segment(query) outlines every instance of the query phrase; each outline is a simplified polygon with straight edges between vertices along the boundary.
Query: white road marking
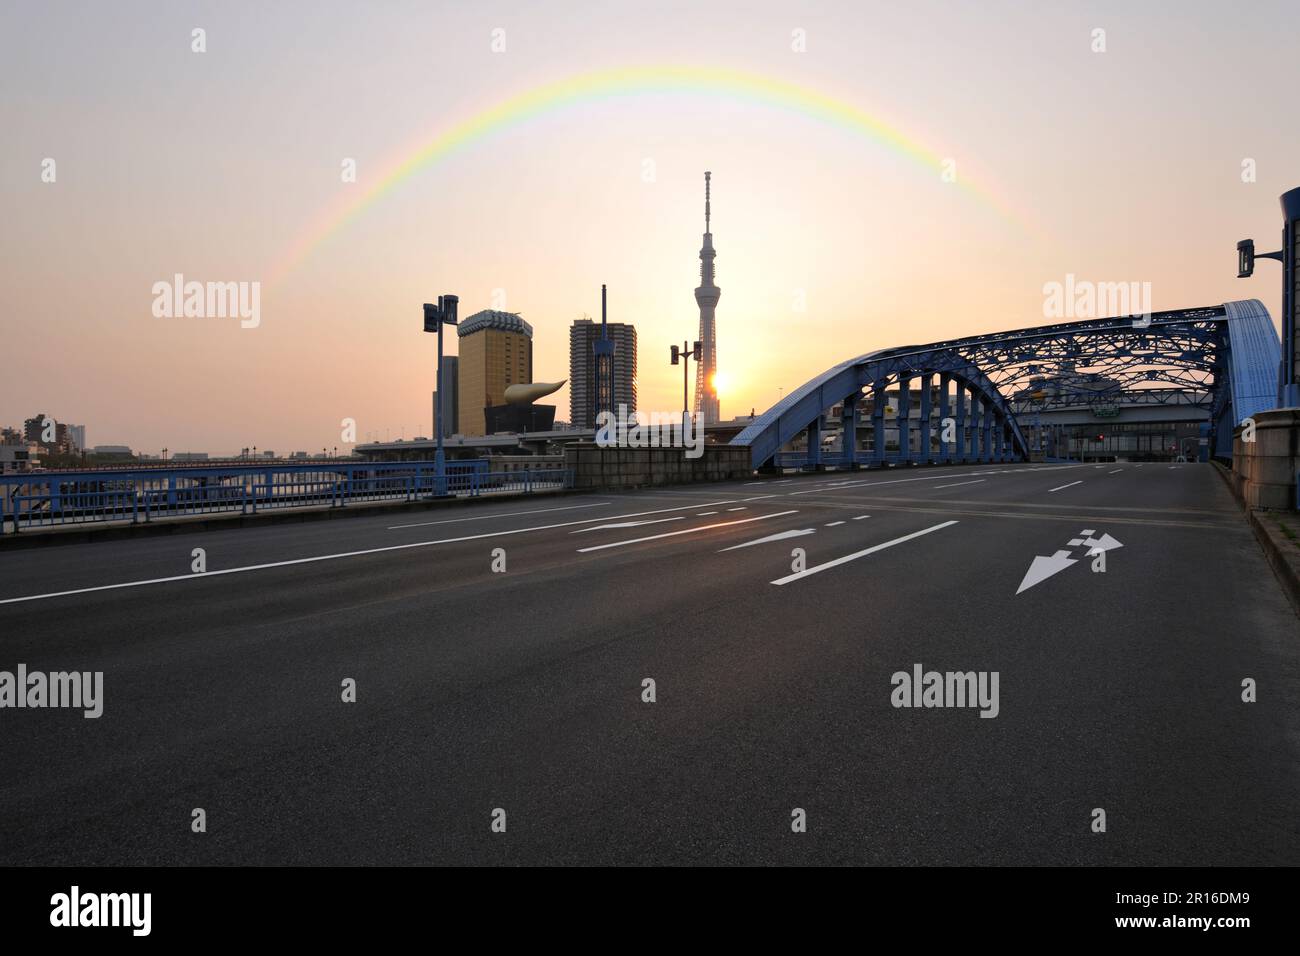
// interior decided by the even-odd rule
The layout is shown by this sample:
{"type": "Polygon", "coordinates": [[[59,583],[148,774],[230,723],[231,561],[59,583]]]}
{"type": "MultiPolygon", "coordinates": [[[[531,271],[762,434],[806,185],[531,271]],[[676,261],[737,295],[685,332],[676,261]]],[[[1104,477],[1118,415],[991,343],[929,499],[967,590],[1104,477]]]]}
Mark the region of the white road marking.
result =
{"type": "MultiPolygon", "coordinates": [[[[538,526],[537,530],[542,530],[603,521],[628,519],[641,517],[649,515],[669,513],[679,511],[689,510],[694,507],[709,507],[736,503],[734,499],[721,501],[709,502],[702,505],[698,503],[677,507],[611,516],[605,516],[560,524],[544,526],[538,526]]],[[[436,521],[395,526],[391,526],[386,530],[393,530],[439,524],[444,523],[436,521]]],[[[501,534],[514,532],[496,532],[501,534]]],[[[532,529],[518,529],[522,530],[534,530],[532,529]]]]}
{"type": "Polygon", "coordinates": [[[1107,473],[1109,474],[1115,474],[1119,473],[1124,469],[1116,469],[1114,470],[1107,473]]]}
{"type": "Polygon", "coordinates": [[[1081,479],[1080,481],[1075,481],[1055,488],[1049,489],[1049,493],[1054,492],[1068,488],[1082,483],[1081,479]]]}
{"type": "Polygon", "coordinates": [[[697,513],[696,517],[697,516],[708,516],[715,515],[719,513],[718,511],[707,511],[705,512],[697,513]]]}
{"type": "Polygon", "coordinates": [[[757,545],[816,533],[814,529],[808,529],[788,530],[719,550],[717,553],[746,548],[757,545]]]}
{"type": "MultiPolygon", "coordinates": [[[[133,581],[2,599],[0,605],[112,590],[199,579],[262,570],[439,545],[507,536],[535,531],[548,530],[601,521],[609,518],[594,518],[548,525],[488,532],[480,534],[402,544],[238,567],[158,578],[133,581]]],[[[695,505],[613,517],[617,518],[630,518],[650,514],[687,510],[695,505]]],[[[723,504],[731,502],[715,502],[711,504],[723,504]]]]}
{"type": "Polygon", "coordinates": [[[832,522],[826,524],[825,527],[833,527],[845,524],[845,521],[841,520],[832,522]]]}
{"type": "Polygon", "coordinates": [[[854,516],[851,520],[857,521],[866,519],[870,517],[870,515],[860,515],[858,516],[854,516]]]}
{"type": "Polygon", "coordinates": [[[953,487],[957,487],[985,481],[985,479],[976,479],[976,480],[940,486],[936,486],[936,490],[953,487]]]}
{"type": "Polygon", "coordinates": [[[655,540],[719,528],[739,525],[781,516],[798,513],[797,509],[787,511],[701,526],[640,538],[614,542],[578,549],[578,553],[583,553],[655,540]]]}
{"type": "Polygon", "coordinates": [[[741,499],[742,501],[749,502],[770,498],[778,496],[775,494],[770,494],[766,495],[757,496],[741,499]]]}
{"type": "Polygon", "coordinates": [[[602,524],[569,532],[571,534],[586,533],[599,530],[628,528],[652,524],[683,520],[685,516],[679,515],[665,518],[602,524]]]}
{"type": "Polygon", "coordinates": [[[511,517],[588,508],[595,507],[608,506],[612,502],[600,502],[587,505],[578,505],[553,508],[537,509],[529,511],[483,515],[426,522],[408,525],[390,526],[386,530],[393,530],[401,528],[416,527],[481,520],[490,520],[496,518],[511,517]]]}
{"type": "MultiPolygon", "coordinates": [[[[943,480],[955,476],[951,473],[904,479],[894,479],[883,481],[859,481],[840,484],[836,488],[861,487],[869,487],[899,483],[933,480],[943,480]]],[[[1028,469],[1013,469],[1011,473],[1022,473],[1033,471],[1063,470],[1081,466],[1075,465],[1067,465],[1028,469]]],[[[829,490],[822,488],[815,488],[807,490],[785,493],[789,496],[817,493],[829,490]]],[[[988,472],[968,472],[968,475],[990,474],[988,472]]]]}
{"type": "Polygon", "coordinates": [[[747,507],[738,507],[734,508],[730,508],[726,510],[729,512],[734,512],[744,510],[748,510],[747,507]]]}
{"type": "Polygon", "coordinates": [[[944,528],[957,524],[957,520],[950,520],[871,547],[833,560],[770,582],[775,585],[783,585],[843,564],[944,528]]]}

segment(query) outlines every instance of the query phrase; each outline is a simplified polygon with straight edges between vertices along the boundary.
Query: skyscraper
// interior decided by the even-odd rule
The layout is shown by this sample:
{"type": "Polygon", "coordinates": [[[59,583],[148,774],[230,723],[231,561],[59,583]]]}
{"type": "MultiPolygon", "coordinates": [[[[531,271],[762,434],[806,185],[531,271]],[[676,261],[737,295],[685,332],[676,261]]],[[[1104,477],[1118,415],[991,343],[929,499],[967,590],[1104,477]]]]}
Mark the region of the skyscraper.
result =
{"type": "MultiPolygon", "coordinates": [[[[596,361],[593,345],[601,335],[600,325],[585,317],[573,322],[570,331],[570,369],[569,378],[571,407],[570,424],[575,428],[595,428],[596,386],[596,361]]],[[[616,413],[620,404],[626,405],[630,414],[637,409],[637,334],[634,326],[626,323],[607,323],[607,334],[615,344],[613,368],[613,409],[616,413]]]]}
{"type": "Polygon", "coordinates": [[[717,362],[715,310],[722,291],[714,283],[714,262],[715,256],[710,229],[710,188],[711,172],[705,171],[705,228],[702,247],[699,254],[701,262],[700,270],[701,284],[695,291],[695,298],[700,309],[699,338],[703,346],[702,360],[697,357],[694,411],[707,425],[720,420],[720,410],[715,381],[717,362]]]}
{"type": "Polygon", "coordinates": [[[467,436],[486,435],[486,408],[505,404],[504,392],[508,385],[532,383],[532,327],[516,314],[485,309],[462,321],[457,330],[459,342],[457,415],[460,433],[467,436]]]}

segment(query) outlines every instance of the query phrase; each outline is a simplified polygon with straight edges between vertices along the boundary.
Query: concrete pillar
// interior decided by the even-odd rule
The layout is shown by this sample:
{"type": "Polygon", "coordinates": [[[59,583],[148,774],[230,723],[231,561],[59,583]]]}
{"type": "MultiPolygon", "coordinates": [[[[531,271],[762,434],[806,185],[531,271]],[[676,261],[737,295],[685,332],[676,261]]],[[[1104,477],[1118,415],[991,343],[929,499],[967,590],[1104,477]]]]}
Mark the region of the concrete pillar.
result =
{"type": "Polygon", "coordinates": [[[813,470],[819,471],[824,470],[821,454],[821,414],[820,411],[807,428],[808,464],[813,470]]]}
{"type": "Polygon", "coordinates": [[[1281,510],[1295,510],[1297,506],[1296,476],[1300,471],[1300,408],[1266,410],[1255,414],[1255,442],[1242,441],[1244,430],[1239,427],[1234,434],[1233,471],[1240,476],[1242,499],[1248,507],[1281,510]]]}

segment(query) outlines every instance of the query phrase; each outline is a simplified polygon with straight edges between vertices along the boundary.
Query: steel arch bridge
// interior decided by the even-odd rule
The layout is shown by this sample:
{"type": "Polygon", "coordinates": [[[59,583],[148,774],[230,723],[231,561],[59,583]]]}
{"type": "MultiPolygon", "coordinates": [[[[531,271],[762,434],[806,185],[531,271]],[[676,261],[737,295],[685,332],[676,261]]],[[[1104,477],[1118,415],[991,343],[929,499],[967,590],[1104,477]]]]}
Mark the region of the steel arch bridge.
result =
{"type": "Polygon", "coordinates": [[[1031,451],[1022,427],[1039,414],[1074,406],[1167,406],[1180,420],[1207,423],[1214,456],[1231,457],[1232,428],[1244,418],[1275,405],[1281,357],[1279,336],[1265,307],[1256,299],[1200,308],[1072,322],[974,336],[926,345],[882,349],[839,363],[792,392],[742,430],[730,443],[750,447],[753,468],[774,466],[783,448],[806,437],[807,450],[796,463],[814,466],[931,462],[996,462],[1026,459],[1031,451]],[[863,389],[871,392],[871,451],[856,449],[863,389]],[[827,409],[841,408],[841,438],[837,449],[824,449],[821,435],[827,409]],[[897,448],[886,447],[887,397],[895,390],[897,406],[889,428],[897,431],[897,448]]]}

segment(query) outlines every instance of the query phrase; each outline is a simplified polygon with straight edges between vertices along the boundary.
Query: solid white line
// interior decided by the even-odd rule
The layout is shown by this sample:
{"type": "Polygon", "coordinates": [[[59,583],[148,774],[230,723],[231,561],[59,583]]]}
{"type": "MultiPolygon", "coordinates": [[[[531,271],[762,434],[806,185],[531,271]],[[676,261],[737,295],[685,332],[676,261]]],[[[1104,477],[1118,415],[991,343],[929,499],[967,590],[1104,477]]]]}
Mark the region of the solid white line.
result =
{"type": "Polygon", "coordinates": [[[745,502],[750,502],[778,496],[775,494],[769,494],[765,495],[751,497],[742,499],[741,500],[745,502]]]}
{"type": "Polygon", "coordinates": [[[941,486],[936,486],[936,490],[940,490],[945,488],[956,487],[977,483],[982,483],[986,479],[978,479],[971,481],[958,483],[941,486]]]}
{"type": "Polygon", "coordinates": [[[438,545],[507,536],[534,531],[549,530],[583,524],[689,509],[698,505],[679,507],[630,515],[610,516],[542,526],[496,531],[473,535],[417,542],[275,562],[166,577],[133,581],[2,599],[0,605],[119,589],[182,581],[261,570],[438,545]]]}
{"type": "Polygon", "coordinates": [[[640,538],[614,542],[578,549],[578,553],[583,553],[671,537],[724,527],[744,524],[776,517],[797,513],[797,509],[782,512],[702,526],[640,538]]]}
{"type": "Polygon", "coordinates": [[[1049,489],[1049,493],[1054,492],[1077,485],[1083,482],[1080,480],[1063,485],[1055,488],[1049,489]]]}
{"type": "Polygon", "coordinates": [[[771,582],[776,585],[783,585],[843,564],[941,529],[957,524],[957,520],[951,520],[939,524],[833,560],[771,582]]]}
{"type": "Polygon", "coordinates": [[[541,509],[537,509],[529,511],[497,514],[492,514],[425,522],[414,524],[394,526],[389,526],[386,530],[393,530],[401,528],[416,527],[481,520],[488,520],[499,518],[520,516],[604,506],[608,506],[612,502],[601,502],[588,505],[580,505],[541,509]]]}

